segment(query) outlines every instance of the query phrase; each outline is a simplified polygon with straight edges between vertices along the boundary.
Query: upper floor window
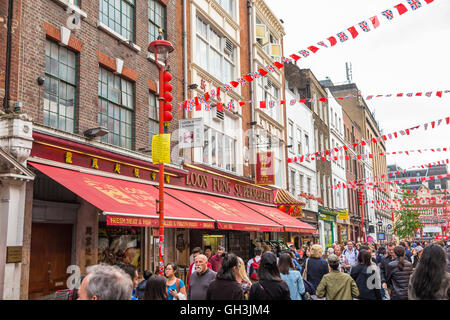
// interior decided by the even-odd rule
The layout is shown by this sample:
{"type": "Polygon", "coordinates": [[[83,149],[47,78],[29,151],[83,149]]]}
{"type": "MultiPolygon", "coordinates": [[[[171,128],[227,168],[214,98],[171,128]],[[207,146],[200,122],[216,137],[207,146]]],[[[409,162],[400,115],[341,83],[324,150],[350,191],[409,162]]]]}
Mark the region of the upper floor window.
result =
{"type": "Polygon", "coordinates": [[[153,136],[159,133],[159,109],[157,97],[154,93],[149,93],[149,143],[151,147],[151,145],[153,136]]]}
{"type": "Polygon", "coordinates": [[[133,84],[130,82],[121,78],[113,73],[100,67],[98,87],[99,105],[98,121],[100,126],[106,127],[110,132],[106,135],[101,137],[101,141],[116,145],[122,147],[132,149],[132,132],[134,105],[134,99],[133,84]]]}
{"type": "Polygon", "coordinates": [[[282,54],[281,46],[280,41],[269,29],[257,16],[256,19],[256,41],[268,55],[272,57],[273,59],[278,61],[282,54]]]}
{"type": "Polygon", "coordinates": [[[235,0],[216,0],[227,13],[234,18],[235,16],[235,0]]]}
{"type": "Polygon", "coordinates": [[[157,39],[159,35],[159,29],[163,30],[163,34],[164,40],[166,37],[166,32],[165,28],[166,22],[166,7],[162,5],[159,1],[155,0],[148,0],[148,19],[149,17],[148,31],[149,43],[157,39]]]}
{"type": "Polygon", "coordinates": [[[125,38],[129,40],[134,42],[134,24],[135,4],[135,0],[100,0],[100,21],[107,26],[125,38]]]}
{"type": "Polygon", "coordinates": [[[51,127],[70,132],[74,132],[76,83],[76,55],[72,51],[60,46],[54,42],[47,40],[45,50],[45,68],[46,78],[44,90],[43,124],[51,127]]]}
{"type": "Polygon", "coordinates": [[[216,30],[197,16],[196,31],[196,40],[195,61],[198,65],[221,81],[228,82],[234,79],[236,59],[235,52],[236,50],[234,44],[227,37],[223,36],[216,30]]]}
{"type": "MultiPolygon", "coordinates": [[[[294,127],[293,122],[289,121],[288,128],[288,144],[292,146],[291,148],[292,148],[293,148],[294,136],[294,127]]],[[[292,149],[291,150],[291,151],[295,151],[292,149]]]]}
{"type": "Polygon", "coordinates": [[[297,129],[297,154],[302,154],[302,139],[301,130],[299,129],[297,129]]]}
{"type": "Polygon", "coordinates": [[[266,108],[262,110],[271,117],[278,122],[282,121],[281,120],[281,109],[279,103],[278,103],[280,95],[280,90],[270,79],[266,77],[258,78],[259,94],[259,101],[266,101],[266,108]],[[270,106],[270,101],[274,101],[274,106],[270,106]]]}

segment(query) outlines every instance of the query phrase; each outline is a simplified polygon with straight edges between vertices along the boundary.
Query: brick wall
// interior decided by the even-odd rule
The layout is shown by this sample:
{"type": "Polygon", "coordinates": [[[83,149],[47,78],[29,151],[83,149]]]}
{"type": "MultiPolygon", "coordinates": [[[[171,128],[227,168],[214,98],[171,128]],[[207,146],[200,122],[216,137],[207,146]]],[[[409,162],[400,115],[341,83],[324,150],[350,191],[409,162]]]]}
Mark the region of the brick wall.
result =
{"type": "MultiPolygon", "coordinates": [[[[97,114],[98,110],[98,94],[99,52],[113,60],[118,58],[124,61],[123,76],[128,79],[134,79],[135,108],[133,133],[134,137],[133,149],[148,148],[148,103],[149,83],[154,85],[158,78],[158,69],[156,65],[147,59],[148,35],[148,0],[137,0],[135,12],[135,44],[141,48],[140,52],[135,51],[106,32],[96,27],[99,20],[99,1],[82,1],[80,9],[87,13],[87,18],[81,20],[81,29],[73,32],[69,46],[76,40],[83,45],[77,57],[78,65],[76,113],[75,133],[80,134],[87,129],[98,126],[97,114]]],[[[40,1],[23,1],[22,18],[24,22],[22,26],[22,38],[20,48],[20,59],[19,100],[23,102],[25,111],[38,123],[43,123],[43,87],[38,87],[36,79],[40,76],[45,76],[45,43],[47,38],[52,38],[46,34],[45,24],[50,25],[59,32],[60,26],[65,26],[69,15],[55,0],[44,0],[40,1]]],[[[170,19],[176,15],[176,0],[167,0],[161,2],[167,5],[167,40],[174,43],[178,34],[176,19],[170,19]]],[[[172,74],[176,75],[179,65],[175,54],[182,49],[176,45],[176,50],[168,59],[172,74]]],[[[172,81],[174,87],[173,94],[175,98],[180,87],[177,82],[172,81]]],[[[174,119],[171,124],[171,129],[176,123],[178,118],[174,108],[174,119]]],[[[173,102],[174,107],[177,102],[176,97],[173,102]]]]}

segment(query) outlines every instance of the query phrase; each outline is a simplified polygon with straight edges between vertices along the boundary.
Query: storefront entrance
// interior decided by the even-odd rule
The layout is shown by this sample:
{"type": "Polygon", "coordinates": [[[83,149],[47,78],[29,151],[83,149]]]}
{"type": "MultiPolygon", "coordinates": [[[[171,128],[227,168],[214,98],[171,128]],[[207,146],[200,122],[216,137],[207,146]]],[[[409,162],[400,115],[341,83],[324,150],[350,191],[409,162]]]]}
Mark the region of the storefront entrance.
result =
{"type": "Polygon", "coordinates": [[[31,300],[53,293],[58,290],[66,288],[66,282],[68,277],[67,268],[71,263],[72,241],[72,235],[73,225],[67,224],[33,223],[32,228],[30,263],[29,286],[29,299],[31,300]]]}

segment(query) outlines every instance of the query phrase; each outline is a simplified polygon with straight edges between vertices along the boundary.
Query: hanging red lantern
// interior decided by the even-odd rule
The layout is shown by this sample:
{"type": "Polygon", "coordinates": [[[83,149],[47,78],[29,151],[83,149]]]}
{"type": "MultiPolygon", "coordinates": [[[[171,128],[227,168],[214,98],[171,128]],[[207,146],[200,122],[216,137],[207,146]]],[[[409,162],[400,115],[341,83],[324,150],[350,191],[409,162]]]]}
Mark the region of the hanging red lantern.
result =
{"type": "Polygon", "coordinates": [[[283,212],[287,211],[286,210],[285,206],[284,205],[280,205],[279,207],[278,205],[278,209],[283,212]]]}
{"type": "Polygon", "coordinates": [[[291,214],[292,214],[295,208],[295,206],[290,206],[289,209],[288,213],[291,214]]]}

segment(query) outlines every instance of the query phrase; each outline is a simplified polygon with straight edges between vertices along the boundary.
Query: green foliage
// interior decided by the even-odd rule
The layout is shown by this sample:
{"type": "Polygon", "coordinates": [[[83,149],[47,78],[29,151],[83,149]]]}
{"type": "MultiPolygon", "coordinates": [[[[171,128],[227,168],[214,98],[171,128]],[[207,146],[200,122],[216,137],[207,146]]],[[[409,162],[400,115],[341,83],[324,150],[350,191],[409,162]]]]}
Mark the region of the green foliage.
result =
{"type": "MultiPolygon", "coordinates": [[[[407,209],[414,206],[412,205],[403,204],[404,209],[395,211],[394,212],[396,219],[394,226],[395,234],[401,239],[409,237],[413,237],[416,230],[425,226],[420,222],[419,217],[421,215],[420,211],[407,209]]],[[[403,195],[403,199],[409,198],[413,198],[415,195],[411,192],[404,192],[403,195]]],[[[407,186],[403,186],[403,190],[404,189],[410,190],[407,186]]]]}

